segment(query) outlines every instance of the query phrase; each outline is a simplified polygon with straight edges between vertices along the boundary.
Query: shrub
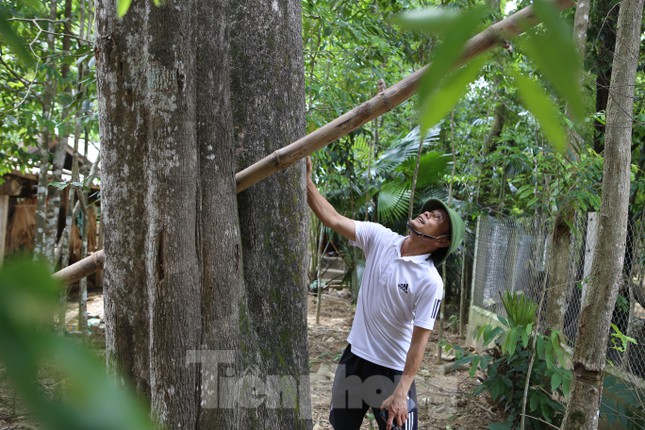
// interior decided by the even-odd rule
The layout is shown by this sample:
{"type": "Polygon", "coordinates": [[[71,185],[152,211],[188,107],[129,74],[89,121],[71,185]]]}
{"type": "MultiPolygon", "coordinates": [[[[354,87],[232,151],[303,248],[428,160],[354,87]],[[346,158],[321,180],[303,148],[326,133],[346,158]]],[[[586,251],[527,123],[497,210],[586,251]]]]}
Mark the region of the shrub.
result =
{"type": "Polygon", "coordinates": [[[565,360],[565,351],[561,345],[561,334],[555,330],[546,335],[537,333],[534,329],[537,305],[521,293],[513,293],[505,292],[501,298],[508,317],[499,316],[501,326],[495,326],[488,324],[477,327],[477,338],[486,345],[495,344],[492,348],[481,354],[465,353],[463,349],[457,345],[448,345],[447,349],[455,348],[458,360],[457,364],[470,364],[470,374],[473,378],[478,367],[484,372],[485,378],[475,390],[476,396],[486,390],[495,402],[503,408],[508,417],[506,422],[490,424],[488,429],[497,430],[518,428],[525,401],[525,429],[541,429],[547,427],[547,423],[557,427],[562,420],[565,408],[560,400],[568,395],[572,376],[571,371],[561,367],[565,360]],[[529,385],[525,400],[525,386],[528,375],[529,385]]]}

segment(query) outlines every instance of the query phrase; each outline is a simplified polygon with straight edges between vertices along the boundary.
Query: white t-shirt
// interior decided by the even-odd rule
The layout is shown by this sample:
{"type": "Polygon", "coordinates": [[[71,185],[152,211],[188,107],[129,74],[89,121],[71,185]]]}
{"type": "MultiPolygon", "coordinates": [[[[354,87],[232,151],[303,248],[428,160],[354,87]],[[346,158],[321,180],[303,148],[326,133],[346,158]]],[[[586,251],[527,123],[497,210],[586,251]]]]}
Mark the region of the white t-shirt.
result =
{"type": "Polygon", "coordinates": [[[366,257],[366,264],[360,288],[354,320],[348,339],[354,354],[368,361],[402,372],[411,341],[413,326],[431,329],[438,314],[443,292],[443,282],[428,254],[401,257],[401,248],[404,237],[377,223],[355,221],[355,233],[356,239],[352,244],[363,249],[366,257]]]}

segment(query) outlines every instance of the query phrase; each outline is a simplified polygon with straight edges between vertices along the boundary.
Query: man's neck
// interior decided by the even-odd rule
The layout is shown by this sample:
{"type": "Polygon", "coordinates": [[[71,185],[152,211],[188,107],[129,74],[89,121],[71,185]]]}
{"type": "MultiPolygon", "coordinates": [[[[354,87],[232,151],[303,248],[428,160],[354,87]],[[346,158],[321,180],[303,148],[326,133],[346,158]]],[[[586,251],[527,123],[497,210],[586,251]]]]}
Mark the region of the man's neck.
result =
{"type": "Polygon", "coordinates": [[[427,248],[423,248],[420,244],[412,239],[411,236],[406,236],[401,246],[401,256],[412,256],[425,254],[433,252],[427,248]]]}

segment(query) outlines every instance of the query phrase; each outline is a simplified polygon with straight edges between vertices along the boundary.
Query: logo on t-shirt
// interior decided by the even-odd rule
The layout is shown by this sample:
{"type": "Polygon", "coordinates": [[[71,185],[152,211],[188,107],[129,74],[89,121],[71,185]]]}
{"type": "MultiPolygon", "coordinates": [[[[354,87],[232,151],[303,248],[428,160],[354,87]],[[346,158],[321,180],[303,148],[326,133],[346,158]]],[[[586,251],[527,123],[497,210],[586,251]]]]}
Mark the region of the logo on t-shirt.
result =
{"type": "Polygon", "coordinates": [[[407,283],[405,284],[398,284],[398,288],[402,291],[407,294],[409,291],[409,287],[407,283]]]}

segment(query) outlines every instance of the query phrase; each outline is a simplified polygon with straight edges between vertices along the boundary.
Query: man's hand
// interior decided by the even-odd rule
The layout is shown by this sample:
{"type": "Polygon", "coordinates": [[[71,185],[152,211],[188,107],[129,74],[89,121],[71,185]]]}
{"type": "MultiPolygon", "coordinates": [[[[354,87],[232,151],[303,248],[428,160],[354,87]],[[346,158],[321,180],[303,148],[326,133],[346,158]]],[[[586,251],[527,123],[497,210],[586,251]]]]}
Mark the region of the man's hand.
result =
{"type": "Polygon", "coordinates": [[[391,430],[394,423],[401,428],[406,421],[408,416],[408,404],[406,395],[399,395],[395,392],[394,394],[384,400],[380,407],[381,410],[387,410],[386,430],[391,430]]]}
{"type": "Polygon", "coordinates": [[[311,179],[312,175],[312,162],[310,156],[307,156],[306,159],[306,169],[307,179],[311,179]]]}

